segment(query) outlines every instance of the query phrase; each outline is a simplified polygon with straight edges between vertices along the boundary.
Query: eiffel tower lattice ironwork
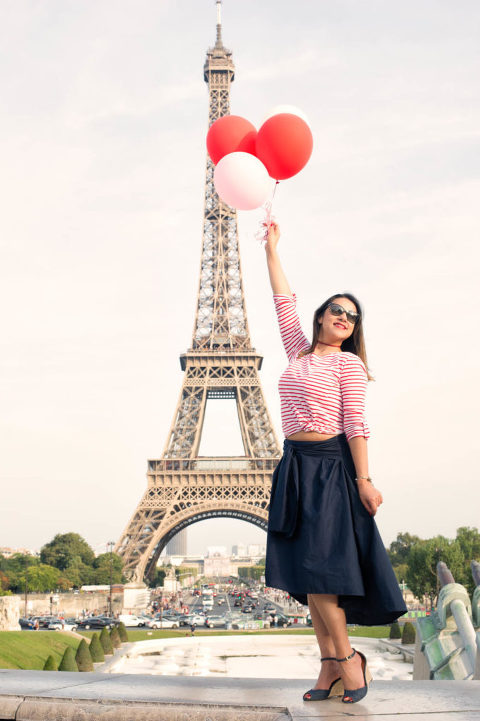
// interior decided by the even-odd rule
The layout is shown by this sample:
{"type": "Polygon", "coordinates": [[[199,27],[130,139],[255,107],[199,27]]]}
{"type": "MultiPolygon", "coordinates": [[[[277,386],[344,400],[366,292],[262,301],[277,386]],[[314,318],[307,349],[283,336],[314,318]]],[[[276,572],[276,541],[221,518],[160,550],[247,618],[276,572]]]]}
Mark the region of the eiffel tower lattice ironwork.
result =
{"type": "MultiPolygon", "coordinates": [[[[126,575],[133,581],[140,582],[154,571],[161,551],[174,535],[194,522],[213,517],[229,517],[246,520],[266,530],[272,473],[280,457],[280,451],[265,401],[258,373],[263,359],[251,345],[246,313],[239,253],[236,212],[220,200],[213,186],[213,164],[207,156],[202,256],[197,306],[191,349],[180,356],[181,367],[185,374],[179,399],[162,458],[148,461],[148,486],[115,550],[122,556],[126,575]],[[209,399],[235,399],[245,455],[237,457],[202,457],[198,455],[206,406],[209,399]]],[[[209,88],[209,124],[230,112],[230,86],[235,70],[231,54],[223,45],[220,11],[221,3],[217,0],[217,33],[215,46],[208,50],[204,68],[204,78],[209,88]]]]}

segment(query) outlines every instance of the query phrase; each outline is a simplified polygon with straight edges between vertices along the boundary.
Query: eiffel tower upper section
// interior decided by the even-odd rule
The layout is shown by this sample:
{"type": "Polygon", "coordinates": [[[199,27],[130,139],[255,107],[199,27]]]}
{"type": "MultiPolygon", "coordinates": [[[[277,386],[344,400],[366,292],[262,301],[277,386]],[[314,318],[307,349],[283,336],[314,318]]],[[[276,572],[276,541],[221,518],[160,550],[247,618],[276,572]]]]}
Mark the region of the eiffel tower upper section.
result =
{"type": "MultiPolygon", "coordinates": [[[[215,190],[213,182],[214,165],[207,155],[203,237],[199,290],[191,350],[216,352],[224,350],[252,351],[247,320],[239,254],[236,211],[221,201],[215,190]]],[[[209,88],[209,126],[219,118],[230,113],[230,86],[234,78],[235,69],[231,51],[224,47],[222,40],[221,3],[217,0],[217,34],[215,46],[208,50],[204,68],[204,78],[209,88]]]]}

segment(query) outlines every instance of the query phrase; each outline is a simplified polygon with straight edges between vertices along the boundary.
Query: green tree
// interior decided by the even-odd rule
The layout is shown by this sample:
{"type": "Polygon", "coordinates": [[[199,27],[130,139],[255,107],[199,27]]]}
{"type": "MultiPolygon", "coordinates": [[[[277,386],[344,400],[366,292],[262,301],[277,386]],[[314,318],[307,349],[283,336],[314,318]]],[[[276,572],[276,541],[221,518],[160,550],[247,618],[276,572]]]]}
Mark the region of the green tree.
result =
{"type": "Polygon", "coordinates": [[[415,596],[421,599],[425,595],[429,597],[431,606],[438,592],[437,572],[436,568],[439,561],[444,561],[452,573],[454,577],[462,575],[464,564],[464,555],[458,542],[450,540],[442,536],[438,536],[431,539],[419,542],[412,547],[408,556],[406,582],[415,596]]]}
{"type": "Polygon", "coordinates": [[[95,556],[93,550],[85,540],[77,533],[67,533],[65,534],[57,534],[54,539],[42,547],[40,554],[40,559],[42,563],[54,566],[60,570],[64,570],[70,567],[76,567],[81,563],[91,567],[94,561],[95,556]]]}
{"type": "Polygon", "coordinates": [[[418,536],[407,533],[398,533],[396,540],[391,543],[388,552],[392,566],[397,566],[402,564],[406,564],[411,548],[422,540],[418,536]]]}
{"type": "Polygon", "coordinates": [[[401,583],[405,580],[408,568],[408,564],[404,563],[392,567],[398,582],[401,583]]]}
{"type": "Polygon", "coordinates": [[[67,579],[71,586],[79,588],[83,585],[88,585],[94,583],[94,569],[77,558],[77,566],[69,566],[63,571],[62,576],[67,579]]]}
{"type": "Polygon", "coordinates": [[[28,554],[23,554],[17,553],[7,559],[3,558],[2,565],[2,571],[8,576],[9,582],[9,589],[15,593],[23,593],[25,589],[25,571],[29,572],[31,569],[39,564],[39,560],[36,556],[32,556],[28,554]]]}
{"type": "Polygon", "coordinates": [[[75,660],[77,664],[79,672],[93,671],[94,669],[93,663],[89,648],[85,639],[82,639],[76,651],[75,660]]]}
{"type": "Polygon", "coordinates": [[[157,568],[154,576],[150,579],[148,579],[149,587],[152,588],[163,587],[164,581],[166,574],[166,570],[162,568],[161,569],[157,568]]]}
{"type": "Polygon", "coordinates": [[[53,656],[49,655],[45,662],[43,669],[43,670],[47,671],[48,670],[56,671],[58,670],[57,665],[53,656]]]}
{"type": "Polygon", "coordinates": [[[58,669],[60,671],[78,671],[78,667],[74,656],[73,649],[68,645],[66,648],[58,669]]]}
{"type": "Polygon", "coordinates": [[[475,591],[475,586],[471,570],[471,561],[480,561],[480,533],[477,528],[469,527],[461,527],[457,529],[455,540],[461,548],[464,556],[464,564],[462,574],[458,578],[454,575],[455,581],[464,585],[471,595],[475,591]]]}
{"type": "Polygon", "coordinates": [[[90,644],[89,648],[93,663],[104,662],[105,658],[103,649],[99,639],[98,633],[93,633],[90,644]]]}
{"type": "Polygon", "coordinates": [[[105,626],[101,631],[99,639],[103,649],[105,655],[112,655],[114,650],[112,644],[108,631],[105,626]]]}
{"type": "Polygon", "coordinates": [[[58,581],[60,574],[57,568],[44,564],[29,567],[20,577],[22,588],[25,588],[25,575],[28,574],[28,589],[33,592],[45,592],[52,591],[58,588],[58,581]]]}
{"type": "Polygon", "coordinates": [[[123,559],[117,554],[104,553],[95,558],[93,566],[94,566],[94,583],[99,584],[110,584],[110,569],[112,569],[112,583],[116,584],[124,582],[125,578],[123,575],[123,559]]]}

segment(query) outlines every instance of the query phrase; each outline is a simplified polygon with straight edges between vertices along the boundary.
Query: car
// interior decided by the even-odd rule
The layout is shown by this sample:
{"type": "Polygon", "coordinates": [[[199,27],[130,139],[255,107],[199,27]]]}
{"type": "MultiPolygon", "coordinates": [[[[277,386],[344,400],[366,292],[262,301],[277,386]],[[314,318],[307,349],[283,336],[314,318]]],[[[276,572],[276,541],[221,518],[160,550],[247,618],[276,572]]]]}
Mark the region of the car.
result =
{"type": "Polygon", "coordinates": [[[75,619],[55,619],[48,624],[48,629],[53,630],[67,631],[74,632],[77,630],[78,624],[75,619]]]}
{"type": "Polygon", "coordinates": [[[122,623],[127,627],[143,627],[148,623],[146,618],[131,614],[121,614],[117,620],[122,623]]]}
{"type": "Polygon", "coordinates": [[[205,625],[209,628],[220,627],[226,625],[227,621],[226,617],[223,615],[208,615],[205,620],[205,625]]]}
{"type": "Polygon", "coordinates": [[[293,621],[283,614],[277,614],[276,613],[275,618],[273,625],[280,627],[286,628],[286,627],[291,625],[293,621]]]}
{"type": "Polygon", "coordinates": [[[33,630],[35,627],[35,618],[33,617],[20,617],[18,622],[22,629],[27,630],[33,630]]]}
{"type": "Polygon", "coordinates": [[[271,603],[267,603],[264,607],[264,612],[270,612],[275,613],[277,612],[277,608],[271,603]]]}
{"type": "Polygon", "coordinates": [[[216,604],[218,605],[222,605],[226,603],[226,602],[225,598],[221,597],[218,597],[216,600],[216,604]]]}
{"type": "Polygon", "coordinates": [[[96,617],[88,617],[84,619],[78,621],[77,628],[87,630],[94,628],[98,628],[100,629],[105,628],[110,629],[114,627],[117,623],[116,619],[110,617],[102,616],[96,617]]]}
{"type": "Polygon", "coordinates": [[[44,616],[40,616],[32,617],[37,620],[38,620],[39,626],[41,628],[48,628],[49,624],[53,621],[57,620],[57,617],[52,615],[46,615],[44,616]]]}
{"type": "Polygon", "coordinates": [[[236,598],[234,602],[234,607],[241,607],[242,605],[242,600],[240,598],[236,598]]]}
{"type": "Polygon", "coordinates": [[[170,619],[163,617],[165,618],[156,618],[149,620],[146,624],[148,628],[156,629],[169,628],[175,629],[179,628],[179,621],[170,619]]]}
{"type": "Polygon", "coordinates": [[[252,613],[253,611],[253,607],[250,605],[244,605],[241,610],[242,613],[252,613]]]}
{"type": "Polygon", "coordinates": [[[205,621],[205,616],[195,613],[191,614],[190,613],[187,617],[186,624],[184,625],[204,625],[205,621]]]}

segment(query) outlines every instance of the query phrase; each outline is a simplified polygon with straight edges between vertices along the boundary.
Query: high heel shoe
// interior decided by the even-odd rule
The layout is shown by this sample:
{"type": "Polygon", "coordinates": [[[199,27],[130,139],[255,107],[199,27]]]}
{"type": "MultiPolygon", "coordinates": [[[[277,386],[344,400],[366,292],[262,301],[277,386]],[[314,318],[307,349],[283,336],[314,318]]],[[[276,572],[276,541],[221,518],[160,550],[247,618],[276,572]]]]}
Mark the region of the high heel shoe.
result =
{"type": "MultiPolygon", "coordinates": [[[[329,689],[311,689],[303,694],[303,701],[314,701],[325,700],[331,697],[342,695],[343,690],[343,683],[340,677],[331,682],[329,689]]],[[[336,661],[336,657],[327,657],[321,658],[321,662],[328,661],[336,661]]]]}
{"type": "Polygon", "coordinates": [[[357,689],[344,689],[344,692],[342,702],[347,703],[355,703],[363,699],[366,695],[368,691],[368,686],[372,679],[372,676],[367,666],[367,661],[364,654],[354,649],[350,655],[341,659],[335,659],[340,663],[345,662],[353,658],[357,653],[361,658],[362,671],[365,685],[357,689]]]}

